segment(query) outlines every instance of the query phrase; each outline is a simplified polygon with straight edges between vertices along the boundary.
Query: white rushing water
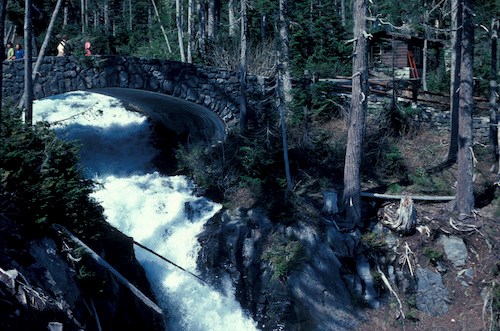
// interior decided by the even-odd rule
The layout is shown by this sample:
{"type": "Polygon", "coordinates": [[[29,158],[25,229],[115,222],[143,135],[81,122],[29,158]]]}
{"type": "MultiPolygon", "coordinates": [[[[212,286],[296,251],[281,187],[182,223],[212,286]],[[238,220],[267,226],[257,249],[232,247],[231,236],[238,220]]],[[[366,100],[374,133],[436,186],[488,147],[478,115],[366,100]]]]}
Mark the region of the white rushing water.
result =
{"type": "MultiPolygon", "coordinates": [[[[102,95],[79,91],[40,100],[34,103],[34,121],[48,121],[58,134],[66,140],[78,140],[82,146],[81,153],[81,162],[87,176],[102,184],[101,188],[94,192],[94,196],[103,206],[108,222],[135,240],[196,275],[196,259],[200,246],[195,237],[200,233],[205,222],[222,207],[207,199],[193,195],[194,184],[182,176],[164,176],[156,172],[151,161],[158,153],[150,144],[151,131],[146,116],[126,110],[117,99],[102,95]]],[[[256,330],[256,323],[244,314],[234,297],[223,295],[203,284],[194,277],[176,268],[157,257],[136,246],[136,256],[144,269],[160,305],[168,317],[167,330],[217,331],[222,330],[256,330]]],[[[234,293],[229,283],[225,293],[234,293]]]]}

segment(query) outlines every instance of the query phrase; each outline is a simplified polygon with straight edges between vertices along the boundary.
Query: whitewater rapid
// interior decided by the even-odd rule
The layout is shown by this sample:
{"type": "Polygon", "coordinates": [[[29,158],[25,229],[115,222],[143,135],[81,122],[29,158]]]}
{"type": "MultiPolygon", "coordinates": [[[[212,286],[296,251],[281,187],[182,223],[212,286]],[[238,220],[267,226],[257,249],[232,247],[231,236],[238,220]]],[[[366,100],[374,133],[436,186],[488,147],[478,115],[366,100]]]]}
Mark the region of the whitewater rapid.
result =
{"type": "MultiPolygon", "coordinates": [[[[221,206],[205,198],[193,195],[194,184],[184,176],[164,176],[155,170],[152,161],[159,153],[151,146],[151,130],[146,116],[126,110],[118,99],[88,92],[78,91],[34,101],[34,121],[48,121],[60,137],[67,140],[77,140],[81,146],[81,163],[86,176],[101,184],[92,195],[103,207],[108,222],[135,240],[196,275],[196,260],[200,247],[196,237],[202,230],[204,223],[220,210],[221,206]]],[[[234,297],[232,286],[227,282],[224,295],[204,284],[191,275],[176,268],[141,248],[135,246],[136,257],[143,267],[158,301],[166,316],[168,330],[218,331],[235,331],[257,330],[256,323],[244,313],[234,297]]]]}

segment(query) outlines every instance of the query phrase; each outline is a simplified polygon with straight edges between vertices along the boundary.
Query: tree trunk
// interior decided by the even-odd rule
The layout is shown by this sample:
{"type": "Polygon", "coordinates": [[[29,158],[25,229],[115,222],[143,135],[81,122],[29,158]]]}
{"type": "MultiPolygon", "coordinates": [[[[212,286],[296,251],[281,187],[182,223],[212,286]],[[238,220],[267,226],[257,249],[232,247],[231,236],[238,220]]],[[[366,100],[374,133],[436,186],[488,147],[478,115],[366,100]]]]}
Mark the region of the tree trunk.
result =
{"type": "Polygon", "coordinates": [[[427,61],[428,45],[427,32],[427,28],[425,28],[424,37],[423,53],[423,57],[422,78],[422,88],[424,91],[428,91],[427,82],[427,61]]]}
{"type": "Polygon", "coordinates": [[[354,36],[355,40],[352,85],[352,90],[351,107],[349,119],[348,137],[346,151],[344,173],[344,182],[343,203],[346,213],[346,220],[355,224],[361,220],[360,189],[361,183],[360,175],[361,153],[364,131],[368,95],[368,75],[367,66],[368,64],[366,30],[366,23],[368,0],[354,0],[354,36]]]}
{"type": "Polygon", "coordinates": [[[205,61],[207,57],[206,42],[206,19],[205,4],[205,0],[200,0],[197,6],[198,7],[199,19],[199,52],[201,57],[203,61],[205,61]]]}
{"type": "Polygon", "coordinates": [[[229,31],[229,35],[230,37],[234,37],[236,34],[236,22],[234,8],[234,0],[229,0],[228,3],[228,17],[229,31]]]}
{"type": "Polygon", "coordinates": [[[215,4],[215,0],[208,0],[208,22],[207,31],[208,37],[211,41],[215,39],[216,31],[216,17],[215,4]]]}
{"type": "Polygon", "coordinates": [[[345,0],[340,0],[341,2],[341,24],[344,28],[346,25],[346,21],[345,4],[345,0]]]}
{"type": "MultiPolygon", "coordinates": [[[[6,5],[8,0],[0,0],[0,30],[1,36],[4,36],[5,24],[6,9],[6,5]]],[[[3,85],[3,79],[0,79],[0,133],[2,132],[3,118],[2,110],[3,110],[2,104],[3,100],[3,95],[2,91],[3,85]]],[[[0,46],[2,50],[2,54],[6,53],[5,52],[5,43],[1,43],[3,44],[0,46]]],[[[3,77],[3,65],[0,65],[0,77],[3,77]]]]}
{"type": "Polygon", "coordinates": [[[287,0],[279,0],[279,14],[280,28],[279,35],[280,45],[279,49],[280,53],[279,59],[278,90],[280,102],[279,103],[281,122],[282,135],[284,159],[286,179],[287,186],[286,187],[285,199],[287,198],[288,192],[293,192],[293,186],[289,163],[287,138],[286,121],[286,114],[289,106],[292,100],[291,87],[292,89],[290,73],[289,52],[289,41],[287,21],[287,0]]]}
{"type": "Polygon", "coordinates": [[[109,15],[109,11],[108,0],[105,0],[103,11],[104,21],[104,32],[106,36],[109,36],[110,34],[111,28],[109,15]]]}
{"type": "Polygon", "coordinates": [[[473,100],[473,54],[474,26],[472,20],[472,0],[463,0],[463,27],[460,78],[461,82],[459,96],[460,96],[459,107],[459,139],[458,160],[457,189],[456,210],[461,213],[469,215],[474,207],[473,186],[473,170],[472,147],[472,122],[473,100]]]}
{"type": "MultiPolygon", "coordinates": [[[[46,34],[35,63],[34,67],[32,71],[32,82],[33,86],[36,81],[37,74],[40,66],[45,54],[46,49],[48,46],[58,13],[62,4],[63,0],[58,0],[56,4],[55,8],[52,14],[46,34]]],[[[25,98],[21,99],[18,107],[23,108],[25,104],[25,98]]]]}
{"type": "Polygon", "coordinates": [[[89,21],[88,4],[88,0],[85,0],[85,16],[84,18],[86,30],[90,29],[89,28],[89,21]]]}
{"type": "Polygon", "coordinates": [[[63,13],[64,11],[63,20],[63,27],[67,26],[68,22],[68,9],[67,5],[65,6],[64,7],[63,13]]]}
{"type": "Polygon", "coordinates": [[[184,51],[183,40],[183,36],[182,19],[181,15],[182,11],[181,4],[180,0],[176,0],[176,20],[178,39],[178,44],[180,53],[181,61],[182,62],[186,62],[186,59],[184,51]]]}
{"type": "Polygon", "coordinates": [[[248,120],[247,111],[246,78],[247,74],[247,19],[247,13],[246,0],[241,0],[241,12],[240,16],[241,22],[241,37],[240,60],[240,105],[239,124],[240,134],[245,136],[247,129],[247,124],[248,120]]]}
{"type": "Polygon", "coordinates": [[[49,43],[58,13],[60,10],[61,5],[63,1],[64,0],[57,0],[54,10],[51,17],[47,31],[38,56],[34,67],[33,72],[32,78],[34,82],[36,81],[37,73],[38,71],[49,43]]]}
{"type": "Polygon", "coordinates": [[[167,47],[169,53],[173,53],[172,52],[168,38],[165,30],[160,18],[159,13],[157,9],[156,4],[154,0],[151,0],[152,3],[154,8],[155,14],[160,25],[161,30],[163,34],[167,47]]]}
{"type": "Polygon", "coordinates": [[[132,6],[132,0],[128,0],[129,16],[129,29],[131,32],[133,27],[133,23],[132,6]]]}
{"type": "Polygon", "coordinates": [[[266,14],[262,13],[261,16],[260,22],[261,40],[264,43],[266,39],[266,30],[267,18],[266,14]]]}
{"type": "Polygon", "coordinates": [[[490,123],[490,143],[492,150],[493,156],[495,161],[495,165],[499,157],[498,134],[498,124],[496,108],[497,108],[497,80],[497,43],[498,33],[499,19],[493,19],[491,26],[491,59],[490,80],[489,101],[490,123]]]}
{"type": "Polygon", "coordinates": [[[31,11],[32,11],[31,4],[31,0],[25,0],[24,34],[25,40],[25,48],[24,71],[24,102],[25,124],[32,126],[33,108],[33,91],[32,68],[32,34],[31,11]]]}
{"type": "Polygon", "coordinates": [[[187,59],[188,63],[192,63],[193,61],[193,54],[195,38],[195,19],[194,15],[195,11],[195,0],[189,0],[188,5],[188,34],[187,55],[187,59]]]}
{"type": "Polygon", "coordinates": [[[81,0],[81,32],[83,36],[85,33],[85,0],[81,0]]]}
{"type": "Polygon", "coordinates": [[[458,150],[458,134],[459,102],[460,73],[461,53],[462,28],[460,28],[462,24],[462,6],[460,0],[451,0],[451,28],[452,32],[451,41],[451,60],[450,83],[450,99],[451,127],[449,151],[448,152],[447,161],[452,163],[456,162],[458,150]]]}

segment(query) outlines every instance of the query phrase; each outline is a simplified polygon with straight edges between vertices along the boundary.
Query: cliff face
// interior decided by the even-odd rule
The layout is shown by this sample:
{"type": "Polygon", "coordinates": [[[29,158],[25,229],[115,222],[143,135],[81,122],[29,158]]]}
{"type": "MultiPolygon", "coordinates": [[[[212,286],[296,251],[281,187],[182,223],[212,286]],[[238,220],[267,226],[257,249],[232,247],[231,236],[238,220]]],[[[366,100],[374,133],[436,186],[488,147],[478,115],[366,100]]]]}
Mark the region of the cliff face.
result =
{"type": "MultiPolygon", "coordinates": [[[[26,234],[22,226],[14,221],[16,213],[2,212],[0,216],[0,301],[0,330],[25,330],[46,329],[50,326],[62,325],[64,330],[118,330],[131,329],[164,330],[163,317],[148,307],[104,267],[98,264],[73,243],[57,234],[30,240],[31,235],[26,234]]],[[[109,227],[94,250],[149,298],[154,298],[142,268],[135,259],[132,240],[113,228],[109,227]]]]}

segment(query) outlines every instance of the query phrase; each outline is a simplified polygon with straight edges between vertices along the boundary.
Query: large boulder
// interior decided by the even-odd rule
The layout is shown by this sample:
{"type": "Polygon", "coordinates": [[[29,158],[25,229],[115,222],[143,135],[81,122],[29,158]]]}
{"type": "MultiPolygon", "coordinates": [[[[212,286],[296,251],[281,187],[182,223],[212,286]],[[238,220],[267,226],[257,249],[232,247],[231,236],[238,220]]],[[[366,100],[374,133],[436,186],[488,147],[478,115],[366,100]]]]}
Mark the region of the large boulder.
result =
{"type": "MultiPolygon", "coordinates": [[[[257,210],[238,209],[234,212],[222,211],[208,222],[199,238],[202,248],[198,257],[198,267],[206,279],[214,279],[214,286],[222,286],[216,282],[229,275],[236,287],[236,295],[243,308],[250,312],[261,330],[355,330],[361,317],[355,313],[350,293],[344,283],[341,273],[341,264],[335,252],[312,225],[301,223],[291,227],[277,226],[271,223],[267,216],[257,210]],[[285,245],[291,241],[302,247],[301,255],[296,266],[288,266],[289,270],[277,272],[272,260],[268,255],[281,244],[285,245]]],[[[346,254],[344,247],[350,247],[352,238],[346,235],[346,243],[341,245],[342,254],[346,254]]]]}

